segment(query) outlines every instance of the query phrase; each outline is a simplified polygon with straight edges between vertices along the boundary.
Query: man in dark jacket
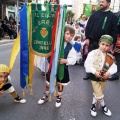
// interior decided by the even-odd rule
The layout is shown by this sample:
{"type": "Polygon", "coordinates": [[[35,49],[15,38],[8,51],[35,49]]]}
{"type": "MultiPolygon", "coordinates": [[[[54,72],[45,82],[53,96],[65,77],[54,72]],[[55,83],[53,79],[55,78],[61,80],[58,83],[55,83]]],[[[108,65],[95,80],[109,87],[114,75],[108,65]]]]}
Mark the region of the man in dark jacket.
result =
{"type": "MultiPolygon", "coordinates": [[[[89,19],[86,27],[85,34],[86,35],[87,43],[89,46],[89,53],[92,49],[93,50],[98,48],[98,43],[101,36],[107,34],[112,36],[113,38],[113,47],[115,46],[117,38],[118,31],[117,24],[117,18],[114,13],[111,12],[109,8],[111,1],[112,0],[100,0],[100,10],[97,11],[92,14],[89,19]]],[[[82,78],[85,80],[89,79],[89,74],[87,74],[86,77],[82,78]]]]}

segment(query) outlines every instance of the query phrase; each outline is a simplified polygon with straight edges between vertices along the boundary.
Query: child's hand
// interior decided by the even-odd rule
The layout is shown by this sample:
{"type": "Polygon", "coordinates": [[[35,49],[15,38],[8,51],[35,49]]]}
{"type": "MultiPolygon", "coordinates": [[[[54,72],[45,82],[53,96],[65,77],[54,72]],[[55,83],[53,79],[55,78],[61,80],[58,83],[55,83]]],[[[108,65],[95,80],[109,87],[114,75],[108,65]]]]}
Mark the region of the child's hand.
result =
{"type": "Polygon", "coordinates": [[[102,78],[105,80],[109,78],[110,74],[109,72],[106,72],[104,73],[102,78]]]}
{"type": "Polygon", "coordinates": [[[101,77],[100,72],[95,72],[95,74],[94,75],[98,78],[102,78],[102,75],[101,77]]]}
{"type": "Polygon", "coordinates": [[[67,64],[67,59],[60,58],[60,62],[59,60],[60,64],[67,64]]]}
{"type": "Polygon", "coordinates": [[[0,95],[3,95],[4,94],[4,90],[2,90],[1,92],[0,90],[0,95]]]}

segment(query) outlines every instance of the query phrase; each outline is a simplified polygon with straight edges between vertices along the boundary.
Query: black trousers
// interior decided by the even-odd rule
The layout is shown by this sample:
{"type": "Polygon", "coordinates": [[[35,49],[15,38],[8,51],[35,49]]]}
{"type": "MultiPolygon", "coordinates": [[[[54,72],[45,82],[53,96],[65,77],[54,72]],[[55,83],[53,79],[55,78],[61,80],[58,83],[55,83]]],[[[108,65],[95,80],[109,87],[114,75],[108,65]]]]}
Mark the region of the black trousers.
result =
{"type": "Polygon", "coordinates": [[[92,42],[94,43],[90,43],[88,47],[88,52],[91,52],[93,50],[98,49],[99,46],[97,45],[100,43],[96,42],[92,42]]]}
{"type": "Polygon", "coordinates": [[[117,70],[118,71],[114,74],[113,75],[114,77],[118,77],[119,79],[120,75],[120,53],[115,53],[114,55],[116,60],[117,70]]]}
{"type": "Polygon", "coordinates": [[[11,83],[8,83],[4,85],[3,86],[0,90],[1,91],[2,90],[6,91],[7,90],[12,86],[11,83]]]}

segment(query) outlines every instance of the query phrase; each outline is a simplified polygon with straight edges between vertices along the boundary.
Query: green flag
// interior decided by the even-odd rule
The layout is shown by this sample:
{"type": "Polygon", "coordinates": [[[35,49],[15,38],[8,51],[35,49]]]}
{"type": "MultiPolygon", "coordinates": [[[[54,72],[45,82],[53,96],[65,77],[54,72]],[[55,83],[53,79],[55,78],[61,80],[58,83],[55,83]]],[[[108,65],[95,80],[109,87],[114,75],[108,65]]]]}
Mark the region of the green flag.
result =
{"type": "Polygon", "coordinates": [[[83,14],[87,16],[88,18],[91,14],[92,8],[92,5],[90,4],[84,4],[84,10],[83,14]]]}
{"type": "MultiPolygon", "coordinates": [[[[63,17],[62,28],[62,32],[60,44],[59,55],[59,59],[62,58],[64,58],[64,34],[65,24],[66,12],[67,8],[66,4],[63,8],[63,17]]],[[[63,79],[64,75],[64,64],[58,64],[58,70],[57,75],[58,73],[58,79],[61,80],[63,79]]]]}

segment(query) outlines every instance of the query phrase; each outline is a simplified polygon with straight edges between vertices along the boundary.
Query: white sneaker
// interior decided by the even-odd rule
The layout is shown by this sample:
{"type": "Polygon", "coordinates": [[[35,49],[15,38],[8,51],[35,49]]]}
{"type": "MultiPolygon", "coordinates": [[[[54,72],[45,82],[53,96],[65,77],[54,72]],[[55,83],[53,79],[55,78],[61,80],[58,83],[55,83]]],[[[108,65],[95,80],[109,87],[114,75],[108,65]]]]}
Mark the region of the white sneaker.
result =
{"type": "Polygon", "coordinates": [[[110,116],[112,115],[111,111],[106,107],[106,105],[102,107],[102,109],[105,115],[110,116]]]}
{"type": "Polygon", "coordinates": [[[38,102],[38,104],[42,104],[46,102],[47,100],[48,102],[48,96],[43,96],[43,98],[41,98],[38,102]]]}
{"type": "Polygon", "coordinates": [[[97,115],[95,104],[93,104],[91,110],[90,108],[91,116],[96,117],[97,115]]]}
{"type": "Polygon", "coordinates": [[[19,97],[20,98],[16,98],[14,101],[18,103],[26,103],[26,100],[19,97]]]}
{"type": "Polygon", "coordinates": [[[57,108],[61,106],[61,97],[59,96],[57,96],[57,99],[55,105],[57,108]]]}

